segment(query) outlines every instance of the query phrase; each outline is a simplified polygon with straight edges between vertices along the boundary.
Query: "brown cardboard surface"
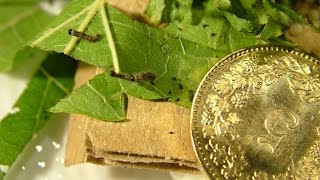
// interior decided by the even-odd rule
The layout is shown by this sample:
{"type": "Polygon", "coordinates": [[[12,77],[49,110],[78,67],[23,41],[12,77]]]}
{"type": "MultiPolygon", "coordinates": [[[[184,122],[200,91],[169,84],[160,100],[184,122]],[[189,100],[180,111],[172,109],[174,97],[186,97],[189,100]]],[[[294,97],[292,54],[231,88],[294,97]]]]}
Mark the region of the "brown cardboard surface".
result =
{"type": "MultiPolygon", "coordinates": [[[[128,97],[127,118],[124,122],[117,123],[100,121],[81,115],[71,115],[69,125],[65,162],[67,166],[87,162],[106,165],[132,167],[171,170],[187,172],[198,172],[195,153],[194,153],[190,136],[190,125],[189,120],[190,110],[168,102],[154,102],[142,100],[132,97],[128,97]]],[[[78,87],[99,72],[95,68],[81,63],[76,75],[76,83],[75,87],[78,87]]]]}

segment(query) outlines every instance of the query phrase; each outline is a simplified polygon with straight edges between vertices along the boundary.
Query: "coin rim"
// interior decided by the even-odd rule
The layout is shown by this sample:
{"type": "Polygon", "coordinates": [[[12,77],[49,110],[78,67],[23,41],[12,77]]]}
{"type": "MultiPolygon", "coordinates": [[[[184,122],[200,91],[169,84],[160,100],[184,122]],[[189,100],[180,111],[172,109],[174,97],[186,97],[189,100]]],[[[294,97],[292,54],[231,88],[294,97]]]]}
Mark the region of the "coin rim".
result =
{"type": "Polygon", "coordinates": [[[201,89],[207,86],[206,82],[210,81],[216,71],[216,69],[223,64],[232,62],[238,57],[249,53],[261,51],[281,51],[300,56],[315,63],[316,65],[320,65],[320,60],[296,48],[286,46],[268,45],[260,45],[258,46],[253,46],[241,49],[231,53],[227,55],[214,64],[206,74],[203,78],[198,87],[195,93],[192,104],[190,116],[190,130],[192,146],[197,158],[197,164],[199,164],[200,171],[205,175],[211,179],[218,178],[225,178],[221,174],[216,171],[218,170],[213,168],[208,165],[206,167],[205,161],[203,155],[200,151],[199,147],[197,148],[196,142],[199,142],[195,139],[200,138],[199,134],[196,129],[196,124],[197,122],[194,116],[198,110],[200,106],[199,105],[200,99],[202,95],[201,89]]]}

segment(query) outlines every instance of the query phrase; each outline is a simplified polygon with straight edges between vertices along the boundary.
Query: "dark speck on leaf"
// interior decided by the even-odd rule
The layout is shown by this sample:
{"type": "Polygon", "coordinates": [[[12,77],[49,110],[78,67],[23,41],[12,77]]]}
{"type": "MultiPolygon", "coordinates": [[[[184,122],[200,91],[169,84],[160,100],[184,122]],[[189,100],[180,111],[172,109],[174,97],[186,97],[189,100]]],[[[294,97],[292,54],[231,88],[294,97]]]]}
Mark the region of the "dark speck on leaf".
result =
{"type": "Polygon", "coordinates": [[[183,89],[183,85],[181,84],[179,84],[179,88],[182,90],[183,89]]]}
{"type": "Polygon", "coordinates": [[[170,95],[172,92],[173,91],[169,91],[168,94],[170,95]]]}
{"type": "Polygon", "coordinates": [[[182,31],[182,28],[179,27],[178,30],[181,31],[182,31]]]}
{"type": "Polygon", "coordinates": [[[153,85],[155,85],[155,82],[153,81],[149,82],[153,85]]]}
{"type": "Polygon", "coordinates": [[[211,36],[215,36],[217,34],[213,33],[212,32],[211,36]]]}
{"type": "Polygon", "coordinates": [[[44,119],[48,119],[50,115],[48,114],[50,113],[46,113],[42,116],[44,116],[44,119]]]}
{"type": "Polygon", "coordinates": [[[180,98],[178,98],[177,97],[176,102],[179,102],[180,100],[180,98]]]}
{"type": "Polygon", "coordinates": [[[169,134],[174,134],[174,132],[170,131],[169,134]]]}
{"type": "Polygon", "coordinates": [[[176,80],[178,79],[175,77],[170,78],[175,81],[176,80]]]}
{"type": "Polygon", "coordinates": [[[208,24],[204,24],[203,27],[204,28],[208,27],[209,25],[208,24]]]}
{"type": "Polygon", "coordinates": [[[180,4],[179,3],[175,1],[175,7],[178,8],[180,7],[180,4]]]}

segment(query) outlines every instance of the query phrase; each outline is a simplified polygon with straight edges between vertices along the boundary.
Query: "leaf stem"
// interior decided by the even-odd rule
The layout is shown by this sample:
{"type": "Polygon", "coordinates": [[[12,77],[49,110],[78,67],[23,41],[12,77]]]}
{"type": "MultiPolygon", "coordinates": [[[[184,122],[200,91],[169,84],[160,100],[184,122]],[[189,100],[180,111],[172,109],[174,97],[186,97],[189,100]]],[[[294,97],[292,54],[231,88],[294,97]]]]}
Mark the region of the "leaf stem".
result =
{"type": "MultiPolygon", "coordinates": [[[[77,31],[82,32],[86,29],[88,25],[96,13],[102,0],[97,0],[92,4],[91,8],[88,13],[84,20],[82,22],[77,30],[77,31]]],[[[76,44],[79,38],[74,36],[73,36],[64,50],[64,54],[65,54],[69,55],[71,51],[72,51],[76,44]]]]}
{"type": "Polygon", "coordinates": [[[108,42],[112,57],[113,65],[115,74],[116,73],[120,73],[120,68],[117,53],[115,46],[115,43],[113,39],[111,30],[109,24],[104,5],[104,1],[102,0],[100,6],[100,11],[104,27],[105,27],[105,32],[107,36],[108,42]]]}

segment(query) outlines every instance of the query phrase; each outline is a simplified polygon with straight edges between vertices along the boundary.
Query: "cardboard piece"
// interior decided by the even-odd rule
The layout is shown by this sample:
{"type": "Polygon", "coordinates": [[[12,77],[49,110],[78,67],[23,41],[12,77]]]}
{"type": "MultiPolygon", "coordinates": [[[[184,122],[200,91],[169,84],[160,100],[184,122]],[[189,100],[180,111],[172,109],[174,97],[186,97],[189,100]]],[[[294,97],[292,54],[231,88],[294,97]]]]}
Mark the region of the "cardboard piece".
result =
{"type": "MultiPolygon", "coordinates": [[[[119,123],[99,121],[82,115],[71,115],[69,124],[65,163],[68,166],[80,163],[90,162],[96,164],[116,166],[144,168],[169,170],[194,173],[199,172],[196,158],[191,141],[190,128],[190,109],[184,108],[168,102],[154,102],[142,100],[132,97],[128,97],[127,114],[127,120],[119,123]]],[[[76,88],[100,72],[97,68],[87,65],[81,64],[76,75],[76,88]]]]}

